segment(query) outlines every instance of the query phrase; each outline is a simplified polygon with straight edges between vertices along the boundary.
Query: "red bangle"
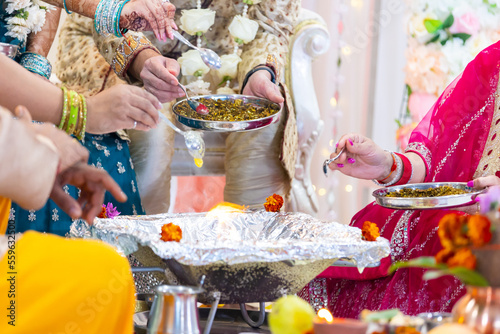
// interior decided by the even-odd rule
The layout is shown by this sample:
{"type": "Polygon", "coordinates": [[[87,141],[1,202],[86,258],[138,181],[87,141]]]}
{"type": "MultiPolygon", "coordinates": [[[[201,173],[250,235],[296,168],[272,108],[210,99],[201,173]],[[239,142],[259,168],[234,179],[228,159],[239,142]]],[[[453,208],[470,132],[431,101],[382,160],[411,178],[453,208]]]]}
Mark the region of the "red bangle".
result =
{"type": "Polygon", "coordinates": [[[404,154],[396,153],[402,160],[403,162],[403,173],[399,181],[394,184],[397,185],[401,185],[406,184],[410,181],[412,177],[413,171],[412,165],[410,161],[404,154]]]}
{"type": "Polygon", "coordinates": [[[397,168],[397,164],[393,154],[391,152],[391,156],[393,161],[389,175],[385,178],[381,180],[377,180],[378,182],[382,182],[388,179],[396,169],[397,168]]]}

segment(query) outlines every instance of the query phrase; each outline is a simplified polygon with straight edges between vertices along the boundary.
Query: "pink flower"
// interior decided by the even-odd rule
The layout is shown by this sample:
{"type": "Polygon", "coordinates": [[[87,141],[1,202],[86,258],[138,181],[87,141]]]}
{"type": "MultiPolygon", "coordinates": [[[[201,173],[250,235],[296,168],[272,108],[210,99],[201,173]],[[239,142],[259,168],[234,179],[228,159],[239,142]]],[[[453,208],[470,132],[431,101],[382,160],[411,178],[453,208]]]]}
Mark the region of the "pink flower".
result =
{"type": "Polygon", "coordinates": [[[436,101],[437,99],[436,95],[425,93],[417,92],[413,92],[410,96],[408,102],[408,107],[412,117],[412,122],[420,122],[430,109],[436,101]]]}
{"type": "Polygon", "coordinates": [[[418,124],[414,122],[412,123],[401,126],[397,131],[396,134],[396,140],[402,152],[404,150],[408,144],[409,139],[412,132],[418,124]]]}
{"type": "Polygon", "coordinates": [[[465,33],[470,35],[474,35],[478,33],[480,26],[479,18],[472,12],[469,12],[455,18],[453,25],[450,27],[450,31],[452,34],[459,33],[465,33]]]}
{"type": "Polygon", "coordinates": [[[119,215],[122,212],[118,212],[116,206],[115,208],[111,202],[110,202],[106,205],[102,205],[106,210],[106,214],[107,218],[113,218],[119,215]]]}

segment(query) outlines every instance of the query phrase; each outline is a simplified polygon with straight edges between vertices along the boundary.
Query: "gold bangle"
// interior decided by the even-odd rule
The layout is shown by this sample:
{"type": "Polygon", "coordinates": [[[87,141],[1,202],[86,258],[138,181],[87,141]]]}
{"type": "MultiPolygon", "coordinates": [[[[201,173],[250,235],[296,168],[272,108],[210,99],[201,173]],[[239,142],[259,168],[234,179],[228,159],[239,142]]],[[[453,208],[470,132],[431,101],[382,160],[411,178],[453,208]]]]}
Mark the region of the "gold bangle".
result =
{"type": "Polygon", "coordinates": [[[81,121],[82,119],[82,124],[81,129],[78,134],[77,137],[79,140],[83,140],[83,139],[85,135],[86,128],[87,114],[87,109],[86,100],[84,96],[82,95],[80,95],[82,106],[81,111],[83,109],[81,121]]]}
{"type": "Polygon", "coordinates": [[[63,93],[63,107],[62,114],[60,122],[58,126],[59,129],[62,129],[66,121],[67,114],[68,108],[68,98],[67,91],[66,87],[62,86],[61,89],[63,93]]]}

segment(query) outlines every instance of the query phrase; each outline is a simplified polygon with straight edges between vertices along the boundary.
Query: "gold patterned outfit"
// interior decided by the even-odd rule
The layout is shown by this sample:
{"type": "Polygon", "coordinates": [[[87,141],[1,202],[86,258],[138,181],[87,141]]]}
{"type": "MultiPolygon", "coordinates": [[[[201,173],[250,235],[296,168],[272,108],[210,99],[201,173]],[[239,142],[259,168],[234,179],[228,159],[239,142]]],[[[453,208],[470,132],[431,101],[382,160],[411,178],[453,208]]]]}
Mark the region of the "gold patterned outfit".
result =
{"type": "MultiPolygon", "coordinates": [[[[259,131],[228,134],[226,138],[226,185],[224,193],[225,200],[241,204],[261,206],[267,196],[276,193],[287,195],[294,175],[297,144],[297,134],[296,121],[292,102],[285,85],[281,84],[285,99],[283,116],[279,122],[259,131]]],[[[128,76],[126,71],[137,54],[144,49],[157,48],[164,56],[176,59],[189,48],[177,40],[165,42],[157,41],[152,33],[140,33],[130,32],[126,35],[134,37],[129,46],[124,38],[102,37],[95,32],[90,19],[73,14],[68,17],[61,31],[56,74],[70,89],[94,94],[113,85],[126,82],[139,85],[140,83],[128,76]]],[[[300,0],[265,0],[258,4],[249,6],[248,17],[259,23],[259,29],[254,40],[240,47],[242,60],[239,64],[237,82],[241,83],[248,71],[257,65],[265,63],[268,54],[276,54],[278,71],[281,75],[280,81],[284,82],[283,74],[287,63],[289,42],[300,8],[300,0]]],[[[132,152],[144,205],[147,213],[164,212],[168,207],[170,174],[169,165],[173,152],[173,132],[162,127],[148,132],[130,131],[132,152]],[[144,176],[152,164],[157,165],[156,174],[144,176]],[[145,143],[149,148],[144,151],[145,143]]],[[[240,1],[230,0],[204,0],[201,8],[210,8],[216,12],[215,23],[203,38],[203,46],[212,49],[220,55],[233,53],[235,43],[227,29],[234,16],[242,13],[244,4],[240,1]]],[[[196,0],[182,1],[171,0],[177,8],[175,22],[179,22],[181,10],[196,8],[196,0]]],[[[202,79],[211,84],[210,89],[215,93],[218,82],[210,72],[202,79]]],[[[164,105],[164,112],[171,114],[171,103],[164,105]]],[[[196,37],[184,34],[194,45],[196,37]]]]}

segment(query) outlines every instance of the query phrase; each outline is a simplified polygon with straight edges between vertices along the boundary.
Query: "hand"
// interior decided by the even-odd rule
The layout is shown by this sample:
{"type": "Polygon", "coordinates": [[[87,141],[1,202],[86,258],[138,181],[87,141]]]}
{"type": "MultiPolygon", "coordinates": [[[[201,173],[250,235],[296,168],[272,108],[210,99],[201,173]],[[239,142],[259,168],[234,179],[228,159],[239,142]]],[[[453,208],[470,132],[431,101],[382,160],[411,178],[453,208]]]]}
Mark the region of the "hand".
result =
{"type": "Polygon", "coordinates": [[[392,157],[391,153],[383,150],[370,139],[358,134],[343,135],[337,144],[336,151],[329,156],[333,159],[341,149],[345,147],[345,149],[341,156],[334,162],[329,165],[330,170],[338,170],[344,174],[354,177],[364,179],[383,179],[389,175],[392,164],[392,157]]]}
{"type": "Polygon", "coordinates": [[[82,163],[77,163],[57,175],[50,197],[55,203],[73,219],[81,218],[91,224],[96,216],[100,213],[104,198],[105,192],[108,191],[120,202],[125,202],[127,198],[118,185],[105,171],[82,163]],[[64,192],[63,185],[70,184],[81,189],[80,198],[76,200],[64,192]]]}
{"type": "Polygon", "coordinates": [[[161,56],[156,56],[147,59],[144,63],[144,65],[140,73],[140,77],[144,84],[144,88],[155,96],[162,103],[169,102],[179,97],[184,96],[182,89],[178,85],[179,83],[176,77],[179,75],[180,67],[176,60],[161,56]]]}
{"type": "Polygon", "coordinates": [[[75,139],[66,134],[64,131],[60,130],[53,125],[48,123],[39,124],[31,123],[32,119],[30,114],[26,107],[22,106],[18,106],[15,110],[15,114],[17,118],[32,127],[35,132],[46,137],[51,140],[58,152],[59,156],[59,163],[58,172],[64,171],[71,166],[79,162],[87,163],[89,155],[89,152],[75,139]]]}
{"type": "Polygon", "coordinates": [[[99,134],[108,133],[123,129],[136,129],[146,131],[156,127],[159,121],[158,111],[162,106],[158,99],[148,92],[136,86],[124,85],[117,85],[87,99],[88,114],[87,115],[87,132],[95,134],[99,134]]]}
{"type": "Polygon", "coordinates": [[[472,182],[472,186],[469,182],[469,185],[473,187],[475,189],[480,190],[494,186],[499,186],[500,184],[500,178],[495,175],[491,175],[484,177],[480,177],[471,181],[470,182],[472,182]]]}
{"type": "Polygon", "coordinates": [[[178,29],[174,21],[176,7],[169,2],[162,0],[132,0],[123,7],[120,19],[120,27],[136,31],[153,31],[158,40],[166,42],[167,38],[173,39],[172,28],[176,30],[178,29]]]}
{"type": "Polygon", "coordinates": [[[271,74],[264,70],[259,70],[251,75],[243,91],[243,94],[253,96],[266,98],[273,102],[280,104],[284,102],[284,98],[281,94],[279,87],[271,81],[271,74]]]}

